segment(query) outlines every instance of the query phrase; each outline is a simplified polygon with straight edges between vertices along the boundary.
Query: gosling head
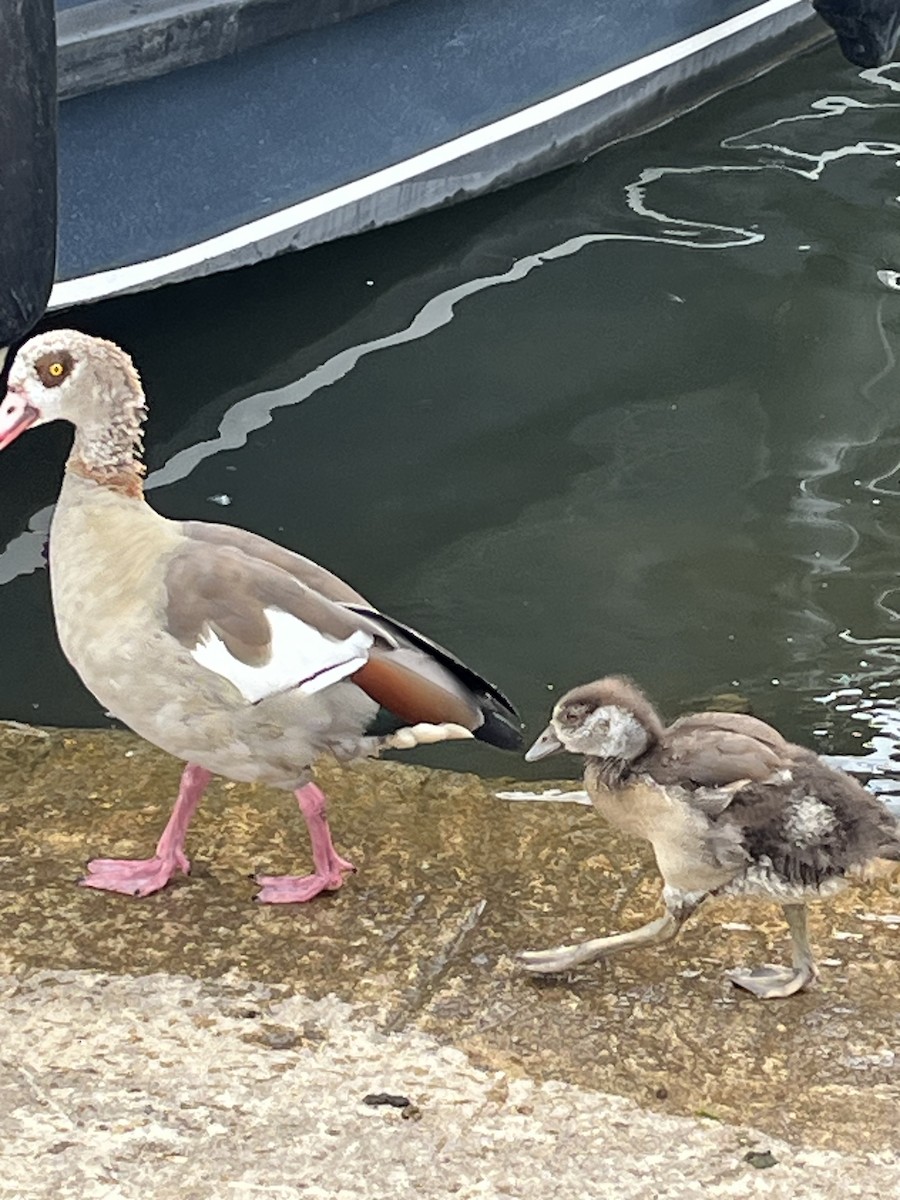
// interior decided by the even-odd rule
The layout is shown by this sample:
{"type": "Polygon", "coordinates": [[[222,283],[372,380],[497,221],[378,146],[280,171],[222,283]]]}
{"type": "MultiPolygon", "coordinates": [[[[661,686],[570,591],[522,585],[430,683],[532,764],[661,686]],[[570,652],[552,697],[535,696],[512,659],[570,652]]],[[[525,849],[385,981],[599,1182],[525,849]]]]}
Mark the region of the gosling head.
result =
{"type": "Polygon", "coordinates": [[[663,730],[662,722],[652,706],[634,683],[624,677],[608,677],[574,688],[563,696],[554,707],[549,724],[525,755],[526,761],[536,761],[563,750],[587,757],[630,763],[641,757],[661,737],[663,730]]]}

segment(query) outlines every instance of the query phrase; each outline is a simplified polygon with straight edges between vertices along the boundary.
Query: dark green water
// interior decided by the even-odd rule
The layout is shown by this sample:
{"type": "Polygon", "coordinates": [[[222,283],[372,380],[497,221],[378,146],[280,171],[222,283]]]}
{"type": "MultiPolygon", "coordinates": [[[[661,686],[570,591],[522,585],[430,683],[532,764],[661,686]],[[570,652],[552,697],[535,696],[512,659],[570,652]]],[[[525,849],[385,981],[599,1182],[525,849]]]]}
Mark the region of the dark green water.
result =
{"type": "MultiPolygon", "coordinates": [[[[900,68],[857,74],[829,47],[730,94],[662,129],[536,183],[391,229],[223,276],[55,317],[121,342],[135,354],[151,400],[147,448],[153,502],[163,513],[239,523],[301,550],[342,574],[380,606],[446,643],[506,688],[536,734],[559,690],[607,671],[628,671],[669,713],[725,695],[824,751],[867,757],[871,766],[889,767],[900,731],[895,712],[900,656],[900,313],[900,68]]],[[[40,548],[69,436],[53,427],[23,438],[0,463],[0,613],[4,663],[0,715],[52,724],[104,721],[56,649],[40,548]]],[[[430,762],[515,773],[515,762],[456,745],[432,753],[430,762]]]]}

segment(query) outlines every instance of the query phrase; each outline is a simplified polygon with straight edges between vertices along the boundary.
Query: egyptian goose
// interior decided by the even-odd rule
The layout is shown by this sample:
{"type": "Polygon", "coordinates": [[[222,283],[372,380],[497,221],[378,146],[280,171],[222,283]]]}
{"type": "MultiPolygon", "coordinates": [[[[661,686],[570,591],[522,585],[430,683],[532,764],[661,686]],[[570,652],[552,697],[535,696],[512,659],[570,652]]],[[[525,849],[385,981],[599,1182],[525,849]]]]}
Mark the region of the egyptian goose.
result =
{"type": "Polygon", "coordinates": [[[630,948],[656,944],[673,938],[690,915],[708,898],[732,895],[763,897],[781,903],[792,939],[793,967],[767,967],[729,972],[732,982],[764,999],[788,996],[809,985],[817,975],[807,936],[806,904],[832,895],[877,858],[900,860],[900,827],[883,805],[852,778],[827,764],[811,751],[786,742],[776,730],[752,716],[718,712],[692,713],[665,727],[650,702],[629,679],[611,676],[570,690],[555,704],[549,725],[525,755],[530,762],[563,750],[585,757],[585,785],[594,806],[613,826],[651,842],[663,881],[665,915],[633,931],[518,956],[527,971],[554,973],[630,948]]]}
{"type": "Polygon", "coordinates": [[[352,588],[320,566],[253,533],[222,525],[164,519],[144,501],[140,434],[146,411],[143,390],[129,356],[116,345],[74,331],[58,330],[33,337],[16,354],[0,414],[0,450],[28,428],[61,418],[75,425],[75,436],[52,523],[49,558],[54,611],[61,648],[89,690],[109,712],[147,740],[186,762],[174,811],[150,860],[102,860],[89,862],[84,886],[135,895],[153,893],[190,866],[184,852],[186,830],[212,774],[294,790],[309,831],[315,871],[306,877],[258,877],[260,902],[303,902],[325,890],[338,889],[352,865],[335,852],[325,814],[325,796],[311,779],[311,763],[325,751],[344,761],[390,749],[469,736],[508,750],[522,745],[516,712],[500,692],[442,648],[374,608],[352,588]],[[395,733],[377,736],[372,727],[381,707],[395,717],[395,733]]]}

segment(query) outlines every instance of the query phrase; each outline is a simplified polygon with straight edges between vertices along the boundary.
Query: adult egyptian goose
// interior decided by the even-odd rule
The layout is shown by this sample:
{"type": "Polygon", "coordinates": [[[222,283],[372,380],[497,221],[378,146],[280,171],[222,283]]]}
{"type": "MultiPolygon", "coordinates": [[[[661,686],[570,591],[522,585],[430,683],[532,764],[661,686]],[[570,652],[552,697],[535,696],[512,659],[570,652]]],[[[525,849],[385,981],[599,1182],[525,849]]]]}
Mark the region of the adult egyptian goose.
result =
{"type": "Polygon", "coordinates": [[[793,968],[767,967],[729,972],[732,982],[763,999],[789,996],[810,984],[817,975],[807,936],[806,903],[834,894],[876,858],[900,860],[900,827],[884,806],[853,779],[822,761],[813,751],[788,743],[774,728],[751,716],[718,712],[692,713],[665,727],[650,702],[629,679],[609,676],[566,693],[553,708],[550,723],[525,756],[532,762],[564,749],[585,757],[585,786],[594,805],[613,826],[651,842],[664,885],[665,915],[633,931],[518,956],[528,971],[555,973],[630,948],[655,944],[673,938],[687,918],[709,897],[733,895],[764,897],[781,903],[792,939],[793,968]]]}
{"type": "Polygon", "coordinates": [[[377,610],[345,583],[314,563],[255,534],[223,525],[165,520],[145,502],[142,486],[141,431],[146,411],[143,390],[129,356],[113,343],[59,329],[33,338],[20,349],[10,370],[7,393],[0,407],[0,450],[28,428],[61,418],[74,424],[75,436],[52,524],[49,559],[54,610],[61,648],[89,690],[111,713],[147,740],[186,762],[177,801],[153,857],[147,860],[94,860],[81,883],[89,887],[144,896],[190,867],[184,852],[185,831],[213,772],[237,781],[260,781],[295,791],[311,837],[314,872],[306,877],[259,877],[259,901],[277,903],[306,901],[324,890],[337,890],[352,865],[336,854],[325,815],[325,796],[311,780],[311,763],[325,751],[344,761],[390,749],[469,736],[511,750],[522,744],[516,712],[500,692],[438,645],[377,610]],[[381,707],[395,716],[402,727],[378,737],[371,728],[381,707]]]}

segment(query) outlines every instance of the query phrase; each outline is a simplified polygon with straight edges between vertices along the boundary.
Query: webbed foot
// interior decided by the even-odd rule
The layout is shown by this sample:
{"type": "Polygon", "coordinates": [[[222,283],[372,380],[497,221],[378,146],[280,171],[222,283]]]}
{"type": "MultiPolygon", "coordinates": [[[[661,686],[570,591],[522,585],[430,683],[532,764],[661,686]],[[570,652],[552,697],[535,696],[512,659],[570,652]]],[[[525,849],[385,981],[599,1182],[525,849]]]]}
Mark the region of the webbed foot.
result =
{"type": "Polygon", "coordinates": [[[189,874],[191,864],[180,850],[171,855],[163,857],[158,856],[145,860],[94,859],[87,864],[87,873],[79,882],[81,886],[139,897],[148,895],[160,890],[168,884],[178,871],[189,874]]]}
{"type": "Polygon", "coordinates": [[[728,977],[734,985],[753,994],[760,999],[771,999],[788,997],[806,988],[816,980],[816,972],[812,968],[797,968],[782,966],[766,965],[752,969],[738,969],[728,972],[728,977]]]}
{"type": "Polygon", "coordinates": [[[305,903],[325,891],[334,891],[340,888],[344,881],[343,872],[356,870],[353,864],[335,854],[327,872],[318,872],[305,876],[273,876],[261,875],[255,876],[255,881],[262,888],[256,897],[257,902],[271,904],[305,903]]]}

